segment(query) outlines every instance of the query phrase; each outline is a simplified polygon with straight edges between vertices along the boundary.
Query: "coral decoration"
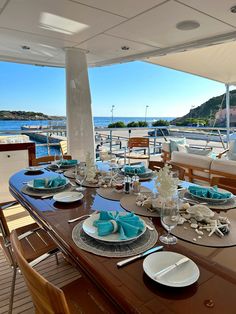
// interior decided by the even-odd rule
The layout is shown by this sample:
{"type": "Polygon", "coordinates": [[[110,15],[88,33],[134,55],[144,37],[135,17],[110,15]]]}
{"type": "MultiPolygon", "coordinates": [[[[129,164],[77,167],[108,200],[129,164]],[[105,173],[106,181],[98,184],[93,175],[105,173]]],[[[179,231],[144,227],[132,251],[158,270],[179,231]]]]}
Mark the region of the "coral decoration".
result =
{"type": "Polygon", "coordinates": [[[177,193],[177,187],[180,179],[173,177],[173,173],[171,173],[171,165],[165,165],[164,167],[159,170],[156,174],[155,184],[160,196],[164,199],[166,199],[170,198],[175,194],[177,193]]]}

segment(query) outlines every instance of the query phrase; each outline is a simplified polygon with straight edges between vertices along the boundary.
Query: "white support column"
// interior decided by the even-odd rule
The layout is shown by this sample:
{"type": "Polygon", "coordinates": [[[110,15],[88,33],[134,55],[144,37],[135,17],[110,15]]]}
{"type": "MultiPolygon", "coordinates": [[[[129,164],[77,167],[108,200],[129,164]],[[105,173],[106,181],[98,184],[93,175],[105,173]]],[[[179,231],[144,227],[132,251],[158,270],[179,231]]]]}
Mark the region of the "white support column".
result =
{"type": "Polygon", "coordinates": [[[227,135],[227,148],[229,147],[229,143],[230,129],[230,99],[229,88],[229,84],[224,85],[226,86],[226,119],[227,135]]]}
{"type": "Polygon", "coordinates": [[[85,161],[86,153],[90,152],[94,159],[95,157],[95,152],[94,129],[92,113],[90,90],[88,76],[86,56],[85,53],[78,49],[74,48],[66,48],[66,87],[67,95],[66,93],[67,109],[67,130],[68,152],[72,157],[81,161],[85,161]]]}

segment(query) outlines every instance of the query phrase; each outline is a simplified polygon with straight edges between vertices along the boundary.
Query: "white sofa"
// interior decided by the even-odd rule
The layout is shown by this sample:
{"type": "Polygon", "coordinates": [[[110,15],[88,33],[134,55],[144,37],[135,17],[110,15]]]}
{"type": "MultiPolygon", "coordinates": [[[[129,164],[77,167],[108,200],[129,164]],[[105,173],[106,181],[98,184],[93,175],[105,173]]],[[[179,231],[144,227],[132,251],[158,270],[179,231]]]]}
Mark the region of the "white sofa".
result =
{"type": "Polygon", "coordinates": [[[236,179],[236,161],[219,159],[214,159],[210,157],[204,156],[200,156],[193,154],[185,153],[176,151],[172,153],[170,163],[175,164],[185,169],[185,178],[191,182],[209,184],[212,177],[220,176],[225,177],[232,178],[236,179]]]}

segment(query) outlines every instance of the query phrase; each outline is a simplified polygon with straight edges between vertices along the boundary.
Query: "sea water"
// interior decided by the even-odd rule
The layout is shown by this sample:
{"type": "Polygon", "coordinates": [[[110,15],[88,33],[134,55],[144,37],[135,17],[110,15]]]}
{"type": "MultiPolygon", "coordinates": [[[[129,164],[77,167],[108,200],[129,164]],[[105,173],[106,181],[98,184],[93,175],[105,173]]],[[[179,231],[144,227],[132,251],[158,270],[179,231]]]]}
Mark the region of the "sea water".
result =
{"type": "MultiPolygon", "coordinates": [[[[0,135],[4,135],[8,131],[20,131],[22,126],[26,125],[29,126],[37,126],[58,125],[58,129],[61,125],[65,124],[65,120],[9,120],[0,120],[0,135]]],[[[107,127],[110,123],[114,122],[121,121],[127,124],[133,121],[145,121],[145,117],[113,117],[113,119],[110,117],[94,117],[94,127],[107,127]]],[[[160,119],[170,121],[174,119],[173,117],[146,117],[146,121],[150,127],[153,122],[160,119]]],[[[37,156],[42,156],[48,154],[46,145],[43,147],[38,147],[36,152],[37,156]]],[[[52,155],[60,153],[58,146],[50,146],[50,154],[52,155]]]]}

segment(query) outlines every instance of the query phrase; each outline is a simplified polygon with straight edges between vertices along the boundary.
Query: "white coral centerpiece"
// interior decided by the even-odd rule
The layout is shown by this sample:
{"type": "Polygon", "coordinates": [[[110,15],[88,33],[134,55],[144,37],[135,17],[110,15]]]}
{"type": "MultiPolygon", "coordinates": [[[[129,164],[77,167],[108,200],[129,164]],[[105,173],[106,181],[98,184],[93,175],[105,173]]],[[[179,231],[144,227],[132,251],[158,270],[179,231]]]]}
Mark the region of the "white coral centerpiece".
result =
{"type": "Polygon", "coordinates": [[[86,155],[86,181],[94,183],[98,181],[95,178],[97,173],[96,166],[91,155],[92,154],[88,152],[86,155]]]}
{"type": "Polygon", "coordinates": [[[155,180],[156,189],[158,190],[159,194],[163,199],[167,199],[172,197],[173,195],[177,193],[177,187],[180,179],[173,177],[173,173],[171,173],[171,165],[166,165],[158,171],[156,175],[157,176],[155,180]]]}

